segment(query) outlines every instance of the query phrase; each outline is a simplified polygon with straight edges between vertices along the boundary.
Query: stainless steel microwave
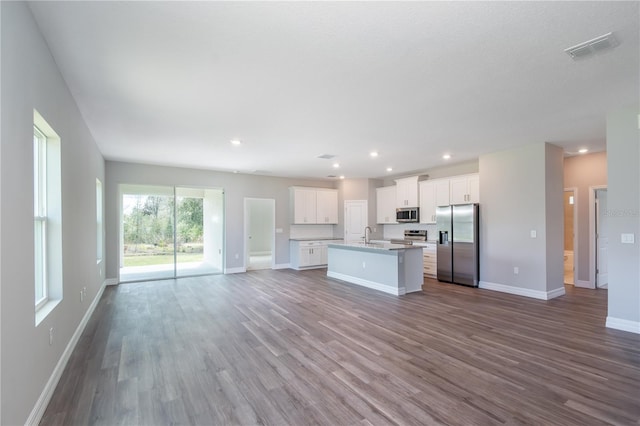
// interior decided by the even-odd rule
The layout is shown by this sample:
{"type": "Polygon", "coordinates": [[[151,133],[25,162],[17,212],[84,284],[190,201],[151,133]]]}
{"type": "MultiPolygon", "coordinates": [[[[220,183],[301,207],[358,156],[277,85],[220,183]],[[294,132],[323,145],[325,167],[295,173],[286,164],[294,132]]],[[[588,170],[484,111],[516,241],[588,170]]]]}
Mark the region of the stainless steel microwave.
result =
{"type": "Polygon", "coordinates": [[[396,222],[402,223],[419,222],[419,207],[411,207],[409,208],[400,208],[396,209],[396,222]]]}

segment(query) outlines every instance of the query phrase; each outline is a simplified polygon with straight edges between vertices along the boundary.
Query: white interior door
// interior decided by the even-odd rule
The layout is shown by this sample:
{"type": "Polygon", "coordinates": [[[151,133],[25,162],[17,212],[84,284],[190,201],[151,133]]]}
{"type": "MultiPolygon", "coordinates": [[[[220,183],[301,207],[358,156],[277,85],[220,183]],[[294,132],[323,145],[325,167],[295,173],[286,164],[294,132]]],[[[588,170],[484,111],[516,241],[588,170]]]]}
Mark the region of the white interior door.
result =
{"type": "Polygon", "coordinates": [[[607,189],[598,189],[596,192],[596,266],[596,287],[599,288],[607,287],[608,283],[608,250],[609,234],[608,217],[605,213],[607,209],[607,189]]]}
{"type": "Polygon", "coordinates": [[[344,238],[345,242],[349,242],[362,241],[364,237],[365,227],[368,226],[368,204],[366,200],[348,200],[344,202],[345,220],[344,238]]]}

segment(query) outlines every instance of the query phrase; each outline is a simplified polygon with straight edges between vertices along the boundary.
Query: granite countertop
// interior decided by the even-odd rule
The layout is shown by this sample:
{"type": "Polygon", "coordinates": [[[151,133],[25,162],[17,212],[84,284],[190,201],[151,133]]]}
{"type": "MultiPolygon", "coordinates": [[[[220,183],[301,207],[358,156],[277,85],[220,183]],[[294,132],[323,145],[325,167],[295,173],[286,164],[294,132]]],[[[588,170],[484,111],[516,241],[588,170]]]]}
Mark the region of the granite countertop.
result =
{"type": "Polygon", "coordinates": [[[374,251],[388,251],[410,249],[421,249],[421,247],[416,245],[395,244],[389,243],[361,243],[353,242],[351,243],[341,243],[329,244],[329,247],[350,249],[351,250],[374,251]]]}
{"type": "Polygon", "coordinates": [[[343,241],[343,239],[342,238],[334,237],[319,237],[315,238],[291,238],[288,240],[293,241],[322,241],[326,240],[343,241]]]}

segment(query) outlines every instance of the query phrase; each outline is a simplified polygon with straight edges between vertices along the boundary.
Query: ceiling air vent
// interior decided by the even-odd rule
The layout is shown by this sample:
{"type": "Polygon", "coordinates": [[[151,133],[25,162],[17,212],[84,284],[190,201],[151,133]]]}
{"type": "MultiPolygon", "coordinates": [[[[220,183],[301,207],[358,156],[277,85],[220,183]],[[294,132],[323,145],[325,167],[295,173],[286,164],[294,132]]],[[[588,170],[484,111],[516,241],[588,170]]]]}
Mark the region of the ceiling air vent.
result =
{"type": "Polygon", "coordinates": [[[565,52],[575,60],[583,59],[583,58],[609,50],[615,47],[619,44],[614,35],[611,32],[595,38],[566,49],[565,52]]]}
{"type": "Polygon", "coordinates": [[[336,156],[334,155],[328,154],[325,154],[318,156],[318,158],[323,159],[332,159],[336,156]]]}

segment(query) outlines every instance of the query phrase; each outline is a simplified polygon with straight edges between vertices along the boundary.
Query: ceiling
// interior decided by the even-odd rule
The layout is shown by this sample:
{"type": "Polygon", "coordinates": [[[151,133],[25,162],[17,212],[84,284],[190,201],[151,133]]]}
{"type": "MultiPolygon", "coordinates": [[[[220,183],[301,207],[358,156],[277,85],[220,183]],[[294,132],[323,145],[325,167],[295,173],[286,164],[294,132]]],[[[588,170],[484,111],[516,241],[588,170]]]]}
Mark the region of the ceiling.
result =
{"type": "Polygon", "coordinates": [[[552,142],[572,153],[584,146],[593,151],[605,150],[605,119],[608,111],[639,104],[639,2],[569,2],[54,2],[30,2],[31,10],[95,140],[105,159],[292,177],[325,178],[330,175],[352,178],[375,178],[406,174],[448,164],[471,160],[483,154],[533,143],[552,142]],[[608,52],[574,62],[563,49],[612,31],[620,45],[608,52]],[[324,154],[336,155],[332,160],[317,158],[324,154]],[[240,139],[241,146],[231,146],[232,139],[240,139]],[[380,153],[376,159],[369,156],[371,150],[380,153]],[[450,152],[450,161],[441,157],[450,152]]]}

